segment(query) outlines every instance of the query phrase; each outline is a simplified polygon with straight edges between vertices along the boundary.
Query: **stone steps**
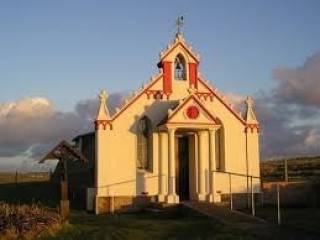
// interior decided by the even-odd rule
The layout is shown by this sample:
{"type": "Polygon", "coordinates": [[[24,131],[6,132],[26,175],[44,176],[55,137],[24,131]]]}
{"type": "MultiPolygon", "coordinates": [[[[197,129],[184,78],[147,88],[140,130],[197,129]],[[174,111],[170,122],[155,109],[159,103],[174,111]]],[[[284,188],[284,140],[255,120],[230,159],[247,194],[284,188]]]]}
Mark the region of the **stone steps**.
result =
{"type": "Polygon", "coordinates": [[[228,208],[230,204],[226,203],[215,204],[204,202],[199,202],[190,201],[186,202],[182,202],[181,204],[194,210],[210,217],[224,224],[229,225],[241,225],[241,228],[247,228],[244,226],[249,225],[246,227],[252,227],[266,223],[264,220],[257,218],[251,216],[237,211],[232,211],[228,208]]]}

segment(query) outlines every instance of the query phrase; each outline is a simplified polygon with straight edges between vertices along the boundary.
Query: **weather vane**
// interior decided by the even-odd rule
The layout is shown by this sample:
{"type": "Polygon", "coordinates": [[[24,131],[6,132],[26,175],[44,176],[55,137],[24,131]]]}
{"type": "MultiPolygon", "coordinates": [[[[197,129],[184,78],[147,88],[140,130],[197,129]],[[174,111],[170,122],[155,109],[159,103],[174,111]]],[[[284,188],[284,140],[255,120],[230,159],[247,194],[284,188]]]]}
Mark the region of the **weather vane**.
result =
{"type": "Polygon", "coordinates": [[[183,16],[179,16],[176,21],[177,31],[176,35],[178,35],[182,34],[182,28],[184,24],[184,18],[183,16]]]}

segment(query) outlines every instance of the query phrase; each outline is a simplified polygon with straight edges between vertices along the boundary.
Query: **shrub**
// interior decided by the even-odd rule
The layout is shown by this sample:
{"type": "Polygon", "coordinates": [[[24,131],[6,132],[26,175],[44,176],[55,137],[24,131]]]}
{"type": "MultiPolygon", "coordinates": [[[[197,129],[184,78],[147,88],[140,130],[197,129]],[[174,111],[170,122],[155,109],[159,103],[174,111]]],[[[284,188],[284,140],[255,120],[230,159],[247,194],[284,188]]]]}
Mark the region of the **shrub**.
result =
{"type": "Polygon", "coordinates": [[[57,210],[45,208],[37,204],[25,205],[16,205],[4,203],[0,203],[0,238],[3,239],[31,239],[34,237],[43,233],[50,233],[54,229],[58,229],[62,222],[62,220],[57,210]]]}

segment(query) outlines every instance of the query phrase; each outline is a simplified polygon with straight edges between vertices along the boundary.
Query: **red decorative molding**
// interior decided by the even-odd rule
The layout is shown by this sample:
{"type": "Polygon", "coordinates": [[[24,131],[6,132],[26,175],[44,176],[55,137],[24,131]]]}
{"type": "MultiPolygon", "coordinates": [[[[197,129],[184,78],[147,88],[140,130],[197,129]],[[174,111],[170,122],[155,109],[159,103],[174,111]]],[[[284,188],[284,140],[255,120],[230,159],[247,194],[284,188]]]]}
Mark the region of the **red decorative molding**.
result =
{"type": "Polygon", "coordinates": [[[192,99],[198,104],[201,108],[212,120],[216,124],[220,125],[221,123],[219,119],[214,117],[203,105],[200,101],[200,100],[195,97],[194,95],[190,95],[182,104],[177,107],[168,119],[167,122],[169,122],[179,111],[181,109],[192,99]]]}
{"type": "Polygon", "coordinates": [[[186,114],[188,118],[193,119],[195,119],[199,117],[199,113],[200,113],[199,109],[195,106],[189,106],[186,110],[186,114]]]}
{"type": "Polygon", "coordinates": [[[219,95],[218,95],[213,91],[212,90],[208,84],[204,82],[201,78],[198,78],[198,81],[206,87],[214,96],[216,98],[233,114],[243,125],[246,125],[246,122],[232,109],[230,107],[226,102],[221,99],[219,95]]]}
{"type": "Polygon", "coordinates": [[[194,55],[195,54],[191,52],[185,45],[180,42],[179,42],[172,47],[171,48],[168,52],[166,52],[164,56],[161,57],[161,59],[165,59],[179,44],[183,49],[185,49],[190,56],[198,63],[199,63],[199,62],[198,58],[194,55]]]}
{"type": "Polygon", "coordinates": [[[250,128],[251,132],[252,134],[256,128],[257,133],[261,132],[260,131],[260,127],[259,124],[247,124],[245,128],[245,132],[247,133],[250,128]]]}
{"type": "Polygon", "coordinates": [[[99,128],[101,125],[103,130],[107,130],[107,126],[109,126],[109,129],[112,130],[113,128],[112,124],[110,120],[97,120],[93,123],[95,123],[95,130],[99,130],[101,128],[99,128]]]}
{"type": "Polygon", "coordinates": [[[198,86],[197,76],[198,74],[197,70],[198,66],[197,63],[189,63],[189,82],[190,88],[192,84],[197,90],[198,86]]]}
{"type": "Polygon", "coordinates": [[[168,100],[170,96],[170,93],[164,93],[164,91],[160,90],[145,90],[145,94],[146,94],[148,99],[150,99],[152,97],[154,99],[164,99],[164,97],[168,100]]]}
{"type": "Polygon", "coordinates": [[[142,95],[146,93],[144,92],[149,89],[162,77],[164,76],[162,74],[160,75],[152,82],[146,87],[144,91],[142,91],[135,97],[125,106],[116,114],[113,116],[111,120],[112,122],[117,118],[130,106],[142,95]]]}
{"type": "Polygon", "coordinates": [[[210,101],[213,101],[214,99],[214,94],[213,94],[210,92],[197,92],[195,93],[200,100],[201,98],[205,100],[210,99],[210,101]]]}
{"type": "Polygon", "coordinates": [[[172,62],[163,62],[163,92],[167,94],[172,92],[172,62]]]}
{"type": "MultiPolygon", "coordinates": [[[[171,125],[188,125],[186,124],[195,125],[199,125],[203,126],[206,125],[210,125],[212,126],[213,124],[209,122],[194,122],[190,123],[182,122],[171,122],[166,124],[171,125]]],[[[215,124],[216,127],[216,125],[218,126],[221,124],[215,124]]]]}

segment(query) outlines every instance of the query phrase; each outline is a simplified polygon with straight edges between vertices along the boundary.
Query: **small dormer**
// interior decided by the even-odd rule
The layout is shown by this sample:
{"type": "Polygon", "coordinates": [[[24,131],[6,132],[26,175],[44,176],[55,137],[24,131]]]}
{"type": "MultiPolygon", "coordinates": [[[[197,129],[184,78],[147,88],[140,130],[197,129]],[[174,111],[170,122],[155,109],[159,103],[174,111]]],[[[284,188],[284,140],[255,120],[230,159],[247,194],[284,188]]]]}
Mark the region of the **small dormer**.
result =
{"type": "Polygon", "coordinates": [[[158,64],[158,68],[162,68],[163,72],[163,89],[164,93],[171,94],[175,87],[180,88],[187,88],[192,87],[197,88],[197,81],[199,60],[199,56],[192,51],[190,46],[186,44],[182,35],[183,34],[177,34],[175,39],[173,43],[168,45],[166,50],[160,54],[160,60],[158,64]]]}

